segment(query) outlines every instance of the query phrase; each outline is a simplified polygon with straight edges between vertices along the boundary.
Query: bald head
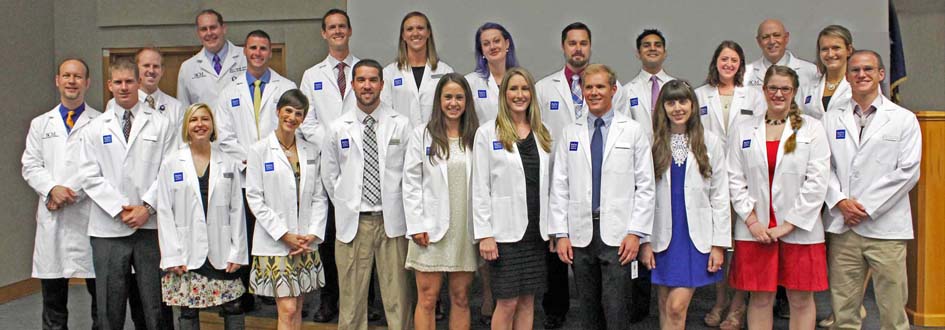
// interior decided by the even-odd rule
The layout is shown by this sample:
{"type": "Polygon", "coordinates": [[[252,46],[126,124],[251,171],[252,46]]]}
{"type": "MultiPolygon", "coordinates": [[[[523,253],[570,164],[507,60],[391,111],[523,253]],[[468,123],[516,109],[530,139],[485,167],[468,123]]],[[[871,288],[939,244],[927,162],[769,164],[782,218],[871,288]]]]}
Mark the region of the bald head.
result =
{"type": "Polygon", "coordinates": [[[789,33],[781,21],[776,19],[765,19],[759,26],[757,31],[756,40],[765,58],[772,63],[777,63],[785,54],[787,45],[789,41],[789,33]]]}

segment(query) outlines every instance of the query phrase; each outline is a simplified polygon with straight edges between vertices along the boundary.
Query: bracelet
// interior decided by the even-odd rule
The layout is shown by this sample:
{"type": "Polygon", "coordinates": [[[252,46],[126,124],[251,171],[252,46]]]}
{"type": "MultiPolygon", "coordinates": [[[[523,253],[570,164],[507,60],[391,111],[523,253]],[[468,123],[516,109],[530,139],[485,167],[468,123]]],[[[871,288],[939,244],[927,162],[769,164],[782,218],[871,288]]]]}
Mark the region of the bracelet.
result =
{"type": "Polygon", "coordinates": [[[757,224],[760,222],[756,220],[756,221],[753,222],[749,224],[746,224],[748,228],[749,228],[755,224],[757,224]]]}

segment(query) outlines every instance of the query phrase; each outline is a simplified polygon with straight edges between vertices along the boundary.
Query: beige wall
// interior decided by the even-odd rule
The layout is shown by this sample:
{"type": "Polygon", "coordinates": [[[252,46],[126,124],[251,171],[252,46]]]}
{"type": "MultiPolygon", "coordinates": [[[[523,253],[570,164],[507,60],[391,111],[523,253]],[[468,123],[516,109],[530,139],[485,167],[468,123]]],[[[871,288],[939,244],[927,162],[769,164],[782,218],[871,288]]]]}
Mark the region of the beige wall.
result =
{"type": "Polygon", "coordinates": [[[0,13],[4,13],[4,27],[24,27],[0,29],[0,40],[4,40],[8,50],[0,64],[0,71],[4,77],[0,82],[0,101],[4,104],[2,125],[3,139],[0,149],[4,165],[0,167],[0,196],[0,208],[3,214],[0,218],[0,248],[4,261],[0,271],[0,286],[7,285],[30,277],[33,240],[35,229],[35,206],[38,198],[26,184],[20,173],[20,158],[31,119],[55,106],[58,100],[54,82],[55,71],[53,18],[50,14],[53,10],[53,0],[7,0],[0,2],[0,13]]]}
{"type": "Polygon", "coordinates": [[[896,0],[895,4],[898,11],[906,61],[908,80],[901,85],[900,89],[904,106],[914,110],[945,110],[945,41],[945,1],[937,0],[896,0]]]}

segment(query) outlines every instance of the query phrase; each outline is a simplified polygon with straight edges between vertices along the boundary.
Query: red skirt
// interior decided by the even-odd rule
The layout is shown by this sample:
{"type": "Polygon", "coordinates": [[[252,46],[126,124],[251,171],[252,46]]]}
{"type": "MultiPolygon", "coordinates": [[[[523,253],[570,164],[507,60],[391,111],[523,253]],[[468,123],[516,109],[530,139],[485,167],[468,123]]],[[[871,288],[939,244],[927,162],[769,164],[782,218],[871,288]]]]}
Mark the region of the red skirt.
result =
{"type": "Polygon", "coordinates": [[[795,244],[780,242],[768,244],[752,241],[740,241],[736,240],[733,261],[731,266],[729,282],[731,287],[738,290],[749,291],[776,292],[778,284],[789,290],[802,291],[825,291],[828,287],[826,253],[825,243],[807,244],[795,244]]]}

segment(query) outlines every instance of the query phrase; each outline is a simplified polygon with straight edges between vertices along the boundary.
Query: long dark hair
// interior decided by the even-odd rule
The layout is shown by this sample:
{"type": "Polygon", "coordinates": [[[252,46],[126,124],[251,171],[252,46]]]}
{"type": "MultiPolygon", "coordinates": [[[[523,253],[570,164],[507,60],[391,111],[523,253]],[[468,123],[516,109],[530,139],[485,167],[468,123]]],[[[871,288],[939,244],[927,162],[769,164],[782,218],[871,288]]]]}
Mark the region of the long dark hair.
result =
{"type": "Polygon", "coordinates": [[[468,83],[462,75],[457,73],[449,73],[442,76],[436,86],[432,113],[426,128],[430,135],[432,140],[429,148],[428,156],[432,164],[437,164],[437,158],[444,159],[450,159],[449,142],[449,138],[447,132],[447,119],[442,110],[442,103],[441,99],[444,87],[449,83],[456,83],[463,89],[465,101],[465,109],[460,118],[460,128],[461,142],[460,146],[463,150],[467,150],[471,149],[474,141],[476,132],[479,126],[479,121],[475,109],[474,100],[468,83]]]}
{"type": "Polygon", "coordinates": [[[725,49],[731,49],[736,52],[740,59],[739,68],[736,73],[733,82],[734,86],[743,86],[743,79],[746,69],[746,61],[743,49],[738,43],[730,40],[725,40],[719,44],[719,45],[716,49],[709,65],[709,72],[706,81],[710,86],[717,87],[721,82],[721,78],[717,66],[717,62],[721,52],[725,49]]]}
{"type": "Polygon", "coordinates": [[[705,178],[711,177],[712,171],[708,156],[707,148],[705,144],[704,129],[698,112],[699,106],[698,99],[689,83],[683,80],[671,80],[663,86],[659,95],[653,119],[654,142],[652,148],[655,175],[658,181],[662,178],[662,174],[668,169],[672,160],[671,139],[671,122],[665,110],[664,102],[688,99],[691,103],[691,112],[686,124],[686,134],[689,140],[689,146],[698,164],[701,175],[705,178]]]}

